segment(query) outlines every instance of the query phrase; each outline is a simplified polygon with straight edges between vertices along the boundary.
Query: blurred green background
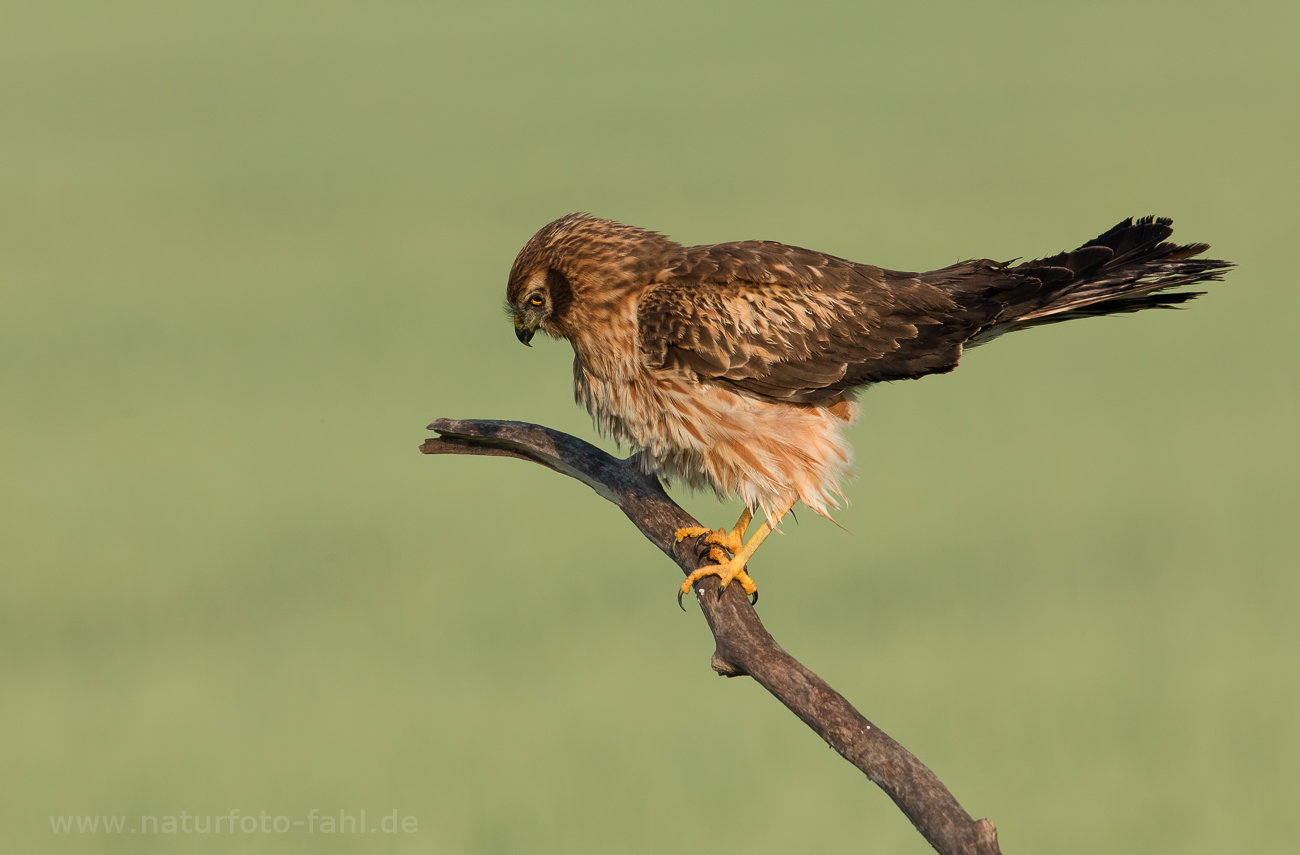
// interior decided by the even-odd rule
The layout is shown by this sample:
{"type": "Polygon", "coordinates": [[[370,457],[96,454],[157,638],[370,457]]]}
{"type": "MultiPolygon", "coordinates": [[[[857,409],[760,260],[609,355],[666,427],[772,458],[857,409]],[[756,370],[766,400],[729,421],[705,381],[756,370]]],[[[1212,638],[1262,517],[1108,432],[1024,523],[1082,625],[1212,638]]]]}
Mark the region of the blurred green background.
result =
{"type": "MultiPolygon", "coordinates": [[[[890,801],[751,681],[717,679],[703,619],[673,604],[679,572],[587,487],[518,461],[422,457],[416,449],[434,417],[517,418],[594,438],[572,395],[567,344],[520,348],[499,308],[513,254],[546,221],[578,209],[664,231],[687,243],[773,238],[899,269],[928,269],[969,257],[1034,257],[1077,246],[1128,215],[1160,214],[1241,267],[1188,310],[1074,324],[1012,336],[970,354],[956,374],[870,390],[853,436],[860,474],[836,526],[805,513],[755,561],[763,618],[780,641],[940,774],[973,815],[993,818],[1007,852],[1280,853],[1300,834],[1300,581],[1300,372],[1294,256],[1300,172],[1300,7],[1293,3],[886,4],[8,3],[0,4],[0,730],[0,848],[7,852],[929,852],[890,801]],[[229,814],[304,817],[312,810],[417,817],[415,834],[57,834],[50,816],[229,814]]],[[[685,495],[682,503],[709,524],[731,523],[739,508],[685,495]]]]}

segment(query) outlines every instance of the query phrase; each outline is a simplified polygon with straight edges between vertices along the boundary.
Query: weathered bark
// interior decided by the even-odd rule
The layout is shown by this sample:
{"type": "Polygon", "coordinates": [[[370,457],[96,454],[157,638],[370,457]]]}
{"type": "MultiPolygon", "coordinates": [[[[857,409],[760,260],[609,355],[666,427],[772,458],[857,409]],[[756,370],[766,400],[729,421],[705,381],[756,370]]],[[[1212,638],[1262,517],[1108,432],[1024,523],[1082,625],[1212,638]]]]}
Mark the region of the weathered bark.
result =
{"type": "MultiPolygon", "coordinates": [[[[782,702],[824,740],[888,794],[930,844],[943,855],[992,855],[1000,852],[995,827],[988,819],[973,820],[936,776],[913,755],[860,714],[845,698],[780,647],[766,630],[738,584],[732,585],[719,598],[717,576],[707,576],[696,584],[697,598],[716,641],[711,666],[722,676],[750,676],[782,702]]],[[[440,419],[428,427],[440,435],[425,441],[420,450],[427,454],[467,454],[507,456],[534,461],[590,485],[598,494],[618,505],[642,534],[676,562],[687,575],[707,561],[707,549],[699,549],[696,538],[677,543],[675,531],[700,524],[669,498],[656,478],[641,472],[635,457],[620,460],[575,437],[537,425],[517,422],[440,419]]]]}

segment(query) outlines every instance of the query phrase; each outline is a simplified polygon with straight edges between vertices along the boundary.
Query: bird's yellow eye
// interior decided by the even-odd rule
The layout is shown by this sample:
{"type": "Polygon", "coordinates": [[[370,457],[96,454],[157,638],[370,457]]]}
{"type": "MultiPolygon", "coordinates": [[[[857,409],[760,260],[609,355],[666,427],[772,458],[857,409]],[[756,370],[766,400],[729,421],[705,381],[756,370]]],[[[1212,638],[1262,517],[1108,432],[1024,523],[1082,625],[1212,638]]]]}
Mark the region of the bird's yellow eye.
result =
{"type": "Polygon", "coordinates": [[[538,307],[543,305],[544,299],[539,295],[534,295],[527,300],[531,306],[538,307]]]}

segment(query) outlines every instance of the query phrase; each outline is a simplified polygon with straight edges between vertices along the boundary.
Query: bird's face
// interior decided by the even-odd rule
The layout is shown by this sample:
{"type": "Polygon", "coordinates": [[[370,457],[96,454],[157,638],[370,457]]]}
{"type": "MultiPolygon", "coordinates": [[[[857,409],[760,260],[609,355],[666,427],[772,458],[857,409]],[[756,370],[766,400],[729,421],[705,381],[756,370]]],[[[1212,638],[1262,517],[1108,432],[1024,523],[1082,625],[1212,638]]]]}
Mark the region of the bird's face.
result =
{"type": "Polygon", "coordinates": [[[524,277],[520,277],[517,283],[518,287],[511,287],[508,292],[507,307],[512,315],[516,337],[522,343],[528,346],[539,328],[551,335],[556,335],[550,323],[556,309],[556,295],[552,286],[556,275],[543,267],[524,277]]]}

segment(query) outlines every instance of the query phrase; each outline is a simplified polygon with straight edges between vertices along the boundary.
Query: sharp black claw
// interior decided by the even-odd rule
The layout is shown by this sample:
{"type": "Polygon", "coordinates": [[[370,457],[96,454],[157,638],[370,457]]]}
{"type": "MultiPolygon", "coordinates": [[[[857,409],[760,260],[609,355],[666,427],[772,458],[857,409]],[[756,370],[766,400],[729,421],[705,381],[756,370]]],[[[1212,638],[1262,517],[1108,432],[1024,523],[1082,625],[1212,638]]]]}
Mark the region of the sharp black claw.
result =
{"type": "Polygon", "coordinates": [[[750,602],[751,606],[757,605],[758,597],[758,593],[757,588],[753,593],[750,602]]]}
{"type": "Polygon", "coordinates": [[[680,609],[684,612],[686,611],[682,602],[684,593],[679,586],[679,590],[677,598],[677,602],[680,609]]]}

